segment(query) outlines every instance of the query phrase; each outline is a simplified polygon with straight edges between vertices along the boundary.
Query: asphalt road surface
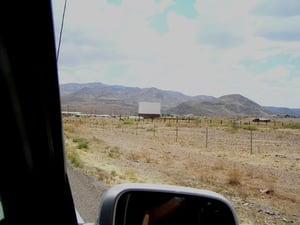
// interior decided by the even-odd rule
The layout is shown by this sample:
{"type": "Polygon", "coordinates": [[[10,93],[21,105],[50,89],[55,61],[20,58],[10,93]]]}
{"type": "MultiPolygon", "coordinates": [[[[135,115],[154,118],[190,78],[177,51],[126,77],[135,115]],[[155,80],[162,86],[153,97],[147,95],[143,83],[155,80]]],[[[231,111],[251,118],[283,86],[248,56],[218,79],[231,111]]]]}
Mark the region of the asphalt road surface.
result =
{"type": "Polygon", "coordinates": [[[99,213],[99,209],[101,197],[103,193],[107,188],[107,187],[104,183],[99,181],[95,178],[88,175],[84,173],[78,169],[74,168],[67,163],[67,170],[70,183],[74,201],[75,206],[77,211],[85,223],[95,223],[99,213]]]}

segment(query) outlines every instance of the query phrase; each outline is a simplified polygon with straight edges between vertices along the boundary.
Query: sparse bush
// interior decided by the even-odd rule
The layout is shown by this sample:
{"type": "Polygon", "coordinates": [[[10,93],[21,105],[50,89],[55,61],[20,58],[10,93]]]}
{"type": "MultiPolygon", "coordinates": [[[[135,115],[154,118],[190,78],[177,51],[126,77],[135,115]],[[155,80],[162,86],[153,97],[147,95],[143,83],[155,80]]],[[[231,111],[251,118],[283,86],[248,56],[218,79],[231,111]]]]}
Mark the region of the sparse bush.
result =
{"type": "Polygon", "coordinates": [[[131,182],[142,182],[141,178],[140,180],[138,176],[139,175],[137,175],[135,170],[131,169],[127,169],[124,171],[124,175],[128,181],[129,180],[131,182]]]}
{"type": "Polygon", "coordinates": [[[237,131],[240,127],[236,121],[231,121],[227,124],[228,130],[229,131],[234,133],[235,132],[237,132],[237,131]]]}
{"type": "Polygon", "coordinates": [[[289,129],[300,129],[300,123],[296,123],[294,122],[292,123],[284,124],[283,127],[289,129]]]}
{"type": "Polygon", "coordinates": [[[104,128],[107,124],[107,121],[106,121],[102,119],[102,121],[101,119],[99,123],[100,125],[101,126],[104,128]]]}
{"type": "Polygon", "coordinates": [[[96,170],[93,175],[97,177],[98,180],[106,182],[109,180],[110,180],[111,176],[109,173],[104,170],[99,168],[95,168],[96,170]]]}
{"type": "Polygon", "coordinates": [[[130,119],[127,119],[123,121],[123,124],[126,125],[133,125],[134,123],[134,121],[130,119]]]}
{"type": "Polygon", "coordinates": [[[64,130],[64,131],[72,133],[74,133],[75,129],[75,126],[72,124],[66,124],[65,122],[63,126],[64,130]]]}
{"type": "Polygon", "coordinates": [[[120,158],[121,154],[119,147],[114,147],[109,151],[108,156],[115,159],[116,159],[120,158]]]}
{"type": "Polygon", "coordinates": [[[121,125],[120,123],[116,125],[115,128],[122,128],[122,123],[121,125]]]}
{"type": "Polygon", "coordinates": [[[104,141],[103,140],[98,138],[99,137],[93,136],[92,140],[90,141],[100,144],[104,144],[104,141]]]}
{"type": "Polygon", "coordinates": [[[226,167],[225,161],[220,159],[218,160],[217,160],[213,167],[213,169],[218,170],[224,170],[226,167]]]}
{"type": "Polygon", "coordinates": [[[78,144],[77,147],[79,149],[88,149],[88,141],[82,138],[74,138],[73,141],[74,142],[78,144]]]}
{"type": "Polygon", "coordinates": [[[153,127],[149,127],[151,128],[147,128],[146,131],[150,132],[154,132],[155,130],[155,128],[153,127]]]}
{"type": "Polygon", "coordinates": [[[241,184],[242,172],[241,173],[240,169],[236,168],[234,168],[230,170],[228,174],[228,183],[231,185],[237,185],[241,184]]]}
{"type": "Polygon", "coordinates": [[[210,120],[209,122],[209,126],[212,127],[220,127],[221,126],[221,122],[217,120],[210,120]]]}
{"type": "Polygon", "coordinates": [[[194,120],[196,125],[199,126],[197,125],[201,124],[201,119],[197,118],[194,120]]]}
{"type": "Polygon", "coordinates": [[[275,177],[271,178],[269,178],[269,181],[267,185],[267,194],[273,194],[275,193],[277,178],[275,177]]]}
{"type": "Polygon", "coordinates": [[[77,168],[81,168],[82,167],[78,156],[76,152],[72,151],[67,151],[67,158],[70,163],[75,167],[77,168]]]}
{"type": "Polygon", "coordinates": [[[168,122],[167,124],[166,122],[166,127],[172,127],[173,126],[172,123],[168,122]]]}
{"type": "Polygon", "coordinates": [[[149,156],[145,156],[145,162],[147,163],[151,163],[152,160],[151,159],[149,156]]]}
{"type": "Polygon", "coordinates": [[[88,142],[81,142],[78,144],[78,148],[81,149],[88,149],[88,142]]]}
{"type": "Polygon", "coordinates": [[[111,176],[116,177],[117,176],[117,172],[114,170],[111,171],[111,176]]]}
{"type": "Polygon", "coordinates": [[[250,125],[245,125],[244,124],[243,129],[251,131],[256,131],[258,128],[256,126],[250,125]]]}
{"type": "Polygon", "coordinates": [[[283,139],[284,137],[284,135],[280,134],[276,136],[276,139],[283,139]]]}
{"type": "Polygon", "coordinates": [[[140,153],[134,152],[132,152],[128,154],[128,159],[135,162],[141,161],[140,160],[142,157],[140,153]]]}

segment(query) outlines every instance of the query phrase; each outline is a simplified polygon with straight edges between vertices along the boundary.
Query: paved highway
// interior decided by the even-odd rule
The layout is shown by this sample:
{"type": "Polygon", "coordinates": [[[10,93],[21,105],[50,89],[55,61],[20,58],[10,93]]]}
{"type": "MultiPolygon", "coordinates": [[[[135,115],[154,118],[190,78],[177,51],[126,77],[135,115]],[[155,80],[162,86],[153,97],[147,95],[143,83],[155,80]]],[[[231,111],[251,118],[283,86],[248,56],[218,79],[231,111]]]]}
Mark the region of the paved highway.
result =
{"type": "Polygon", "coordinates": [[[89,176],[78,169],[74,168],[67,163],[67,170],[70,183],[76,209],[82,219],[86,223],[95,223],[99,212],[99,206],[101,197],[103,193],[107,188],[107,187],[104,183],[97,180],[96,178],[89,176]]]}

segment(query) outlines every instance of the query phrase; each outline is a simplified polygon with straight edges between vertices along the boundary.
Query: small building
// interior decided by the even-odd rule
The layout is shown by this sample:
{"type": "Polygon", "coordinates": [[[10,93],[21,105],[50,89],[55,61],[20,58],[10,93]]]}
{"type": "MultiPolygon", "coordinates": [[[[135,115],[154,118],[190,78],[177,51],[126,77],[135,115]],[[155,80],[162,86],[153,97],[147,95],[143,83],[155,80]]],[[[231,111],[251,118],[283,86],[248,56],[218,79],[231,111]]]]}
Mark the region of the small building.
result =
{"type": "Polygon", "coordinates": [[[80,112],[74,112],[66,111],[62,111],[62,115],[65,116],[73,116],[78,117],[82,116],[82,113],[80,112]]]}
{"type": "Polygon", "coordinates": [[[265,122],[266,123],[271,122],[271,120],[266,118],[256,118],[252,120],[254,121],[252,122],[257,122],[257,123],[261,122],[265,122]]]}
{"type": "Polygon", "coordinates": [[[161,114],[161,104],[158,102],[139,102],[138,113],[138,115],[146,119],[151,118],[149,119],[159,118],[161,114]]]}

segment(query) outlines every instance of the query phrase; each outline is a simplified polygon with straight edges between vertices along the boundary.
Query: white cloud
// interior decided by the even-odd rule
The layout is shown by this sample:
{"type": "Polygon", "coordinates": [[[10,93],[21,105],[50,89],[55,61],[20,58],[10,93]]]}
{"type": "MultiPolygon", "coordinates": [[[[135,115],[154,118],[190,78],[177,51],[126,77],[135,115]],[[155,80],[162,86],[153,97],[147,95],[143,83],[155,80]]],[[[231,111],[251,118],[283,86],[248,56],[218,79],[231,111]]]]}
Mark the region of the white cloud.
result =
{"type": "Polygon", "coordinates": [[[174,4],[172,0],[164,0],[156,2],[154,1],[150,1],[130,0],[123,0],[121,6],[122,7],[124,7],[124,11],[128,12],[127,13],[140,15],[140,17],[147,18],[154,15],[158,13],[162,13],[165,9],[173,5],[174,4]]]}
{"type": "Polygon", "coordinates": [[[273,84],[271,85],[278,84],[280,85],[283,80],[287,80],[290,74],[290,70],[286,67],[282,66],[278,65],[280,66],[276,66],[264,73],[260,74],[259,79],[260,80],[267,83],[271,82],[273,84]]]}
{"type": "Polygon", "coordinates": [[[197,0],[195,3],[195,7],[199,14],[203,15],[207,18],[211,19],[213,18],[217,21],[225,24],[229,21],[233,21],[238,22],[236,18],[242,18],[248,15],[255,6],[259,0],[246,1],[234,0],[228,0],[224,1],[216,0],[197,0]]]}
{"type": "Polygon", "coordinates": [[[284,0],[286,1],[278,0],[261,0],[255,7],[253,10],[254,13],[258,15],[268,16],[277,17],[289,17],[293,16],[300,15],[300,4],[299,0],[284,0]]]}
{"type": "Polygon", "coordinates": [[[261,22],[257,29],[257,34],[267,39],[278,41],[300,41],[300,16],[293,16],[295,17],[280,18],[272,17],[262,18],[263,22],[261,22]]]}
{"type": "Polygon", "coordinates": [[[63,67],[65,68],[59,70],[59,75],[60,83],[83,83],[90,82],[101,81],[101,79],[105,78],[105,75],[109,67],[109,65],[94,65],[92,66],[88,65],[84,65],[86,66],[67,67],[63,67]]]}

